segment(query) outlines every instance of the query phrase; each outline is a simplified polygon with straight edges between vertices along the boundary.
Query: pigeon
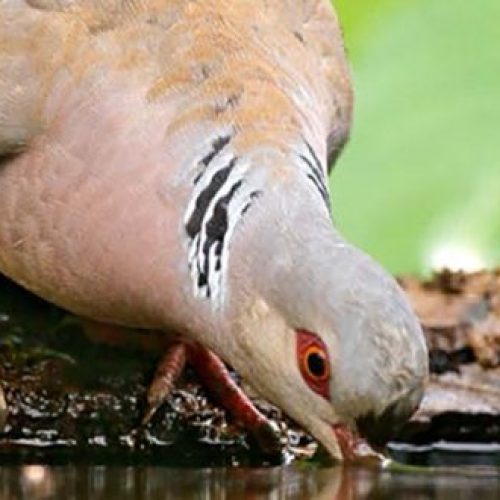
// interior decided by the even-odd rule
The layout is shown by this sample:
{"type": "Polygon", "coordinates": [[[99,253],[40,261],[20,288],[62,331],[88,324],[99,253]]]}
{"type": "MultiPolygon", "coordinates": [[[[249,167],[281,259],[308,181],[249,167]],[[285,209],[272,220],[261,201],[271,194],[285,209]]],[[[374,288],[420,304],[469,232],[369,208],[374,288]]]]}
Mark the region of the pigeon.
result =
{"type": "Polygon", "coordinates": [[[362,437],[379,450],[416,409],[422,397],[428,372],[428,355],[420,326],[400,286],[380,265],[345,240],[333,223],[328,183],[328,173],[349,137],[352,110],[352,86],[337,16],[329,0],[0,0],[0,272],[43,298],[94,322],[163,333],[170,340],[149,390],[146,422],[168,395],[187,362],[191,364],[209,390],[232,415],[271,448],[273,427],[229,375],[226,363],[266,398],[307,430],[337,461],[350,460],[354,441],[362,437]]]}

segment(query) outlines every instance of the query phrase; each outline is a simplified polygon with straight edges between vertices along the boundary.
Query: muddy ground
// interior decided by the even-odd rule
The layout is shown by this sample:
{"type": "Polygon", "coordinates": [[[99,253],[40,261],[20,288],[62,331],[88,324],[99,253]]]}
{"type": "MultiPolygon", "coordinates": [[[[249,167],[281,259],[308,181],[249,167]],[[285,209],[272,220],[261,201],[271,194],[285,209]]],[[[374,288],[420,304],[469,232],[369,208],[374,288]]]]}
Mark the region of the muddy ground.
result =
{"type": "MultiPolygon", "coordinates": [[[[158,356],[134,349],[98,345],[86,339],[80,320],[28,293],[4,278],[0,278],[0,463],[40,461],[52,463],[80,462],[105,463],[146,463],[199,466],[218,465],[259,465],[283,463],[297,457],[310,457],[316,448],[314,441],[274,407],[256,398],[256,404],[281,428],[283,451],[273,456],[264,455],[252,438],[213,403],[188,369],[172,396],[147,426],[139,425],[144,411],[146,386],[153,374],[158,356]]],[[[500,443],[500,271],[470,275],[442,272],[425,283],[409,277],[401,280],[419,315],[429,344],[432,375],[421,409],[405,427],[397,439],[402,442],[424,444],[444,440],[459,442],[500,443]]]]}

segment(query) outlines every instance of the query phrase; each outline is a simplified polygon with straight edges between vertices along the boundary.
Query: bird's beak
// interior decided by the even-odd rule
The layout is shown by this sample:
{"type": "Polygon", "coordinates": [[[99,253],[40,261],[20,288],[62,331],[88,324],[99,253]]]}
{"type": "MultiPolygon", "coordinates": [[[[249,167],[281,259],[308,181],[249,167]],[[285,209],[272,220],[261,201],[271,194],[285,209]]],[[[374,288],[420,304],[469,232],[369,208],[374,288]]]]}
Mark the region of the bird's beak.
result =
{"type": "Polygon", "coordinates": [[[337,463],[365,463],[365,458],[373,459],[374,456],[380,462],[379,456],[359,437],[355,431],[351,430],[347,424],[342,423],[330,424],[323,421],[315,423],[314,427],[310,428],[312,435],[316,438],[333,461],[337,463]]]}
{"type": "Polygon", "coordinates": [[[311,434],[323,447],[331,458],[336,462],[341,462],[344,460],[343,456],[343,452],[341,448],[340,443],[335,433],[332,428],[332,426],[327,420],[319,419],[315,419],[312,421],[308,422],[308,425],[304,425],[306,429],[308,429],[311,434]]]}
{"type": "Polygon", "coordinates": [[[325,421],[316,422],[310,428],[313,435],[322,445],[326,450],[334,461],[339,462],[358,463],[360,459],[364,460],[367,456],[372,457],[379,457],[353,429],[347,424],[337,420],[337,423],[332,424],[325,421]]]}
{"type": "Polygon", "coordinates": [[[375,465],[376,466],[382,464],[385,459],[385,457],[375,450],[362,438],[346,424],[334,424],[331,427],[342,454],[342,461],[351,464],[361,464],[365,466],[375,465]]]}
{"type": "Polygon", "coordinates": [[[332,425],[332,430],[341,450],[342,454],[343,460],[347,462],[351,462],[355,460],[356,456],[356,450],[359,439],[351,430],[346,424],[339,423],[332,425]]]}

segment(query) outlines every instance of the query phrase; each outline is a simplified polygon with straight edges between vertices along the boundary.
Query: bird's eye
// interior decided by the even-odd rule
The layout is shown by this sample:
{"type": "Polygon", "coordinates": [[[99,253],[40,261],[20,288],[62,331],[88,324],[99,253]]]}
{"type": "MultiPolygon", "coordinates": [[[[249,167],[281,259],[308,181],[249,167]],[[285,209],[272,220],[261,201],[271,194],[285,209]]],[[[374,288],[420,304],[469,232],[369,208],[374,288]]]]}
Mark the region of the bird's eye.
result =
{"type": "Polygon", "coordinates": [[[319,336],[311,332],[303,330],[297,330],[297,353],[299,368],[304,379],[311,389],[327,399],[330,399],[329,383],[330,377],[330,365],[328,351],[325,345],[319,336]]]}
{"type": "Polygon", "coordinates": [[[306,352],[304,362],[305,360],[305,364],[304,368],[308,375],[309,376],[318,380],[322,380],[328,377],[329,373],[327,368],[328,366],[325,352],[317,346],[311,346],[306,352]]]}

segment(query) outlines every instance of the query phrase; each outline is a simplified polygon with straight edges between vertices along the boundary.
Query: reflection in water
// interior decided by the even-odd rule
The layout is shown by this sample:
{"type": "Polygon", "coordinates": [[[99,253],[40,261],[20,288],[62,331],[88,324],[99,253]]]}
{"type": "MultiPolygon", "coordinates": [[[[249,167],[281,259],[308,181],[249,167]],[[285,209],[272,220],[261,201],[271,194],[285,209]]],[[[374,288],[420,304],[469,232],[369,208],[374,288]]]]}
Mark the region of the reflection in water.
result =
{"type": "Polygon", "coordinates": [[[266,469],[207,469],[185,470],[154,467],[65,466],[57,467],[30,465],[29,466],[0,468],[0,500],[26,499],[33,500],[55,498],[68,499],[118,500],[139,499],[144,500],[195,499],[206,500],[261,499],[279,500],[283,499],[342,500],[401,498],[412,500],[432,498],[437,500],[481,498],[481,500],[498,499],[500,495],[500,474],[494,469],[473,471],[464,469],[455,473],[423,474],[394,474],[369,470],[336,468],[326,469],[301,469],[294,467],[266,469]]]}

